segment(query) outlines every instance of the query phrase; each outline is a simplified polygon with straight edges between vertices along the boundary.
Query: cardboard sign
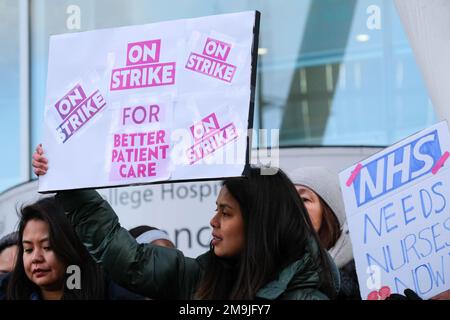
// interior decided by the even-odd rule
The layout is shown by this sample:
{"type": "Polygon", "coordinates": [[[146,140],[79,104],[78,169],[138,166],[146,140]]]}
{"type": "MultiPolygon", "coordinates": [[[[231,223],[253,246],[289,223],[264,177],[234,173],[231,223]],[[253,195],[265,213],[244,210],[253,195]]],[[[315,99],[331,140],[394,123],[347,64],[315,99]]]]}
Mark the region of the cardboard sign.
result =
{"type": "Polygon", "coordinates": [[[392,293],[402,293],[406,288],[410,288],[423,298],[429,298],[450,288],[450,163],[448,159],[450,148],[450,137],[446,121],[439,123],[396,144],[345,170],[340,173],[340,183],[343,193],[346,211],[362,298],[371,300],[384,299],[392,293]]]}
{"type": "Polygon", "coordinates": [[[215,179],[242,175],[249,160],[248,129],[252,127],[258,32],[259,28],[259,13],[253,11],[142,25],[51,36],[50,41],[43,147],[49,162],[49,172],[39,179],[39,192],[84,188],[94,188],[151,183],[165,181],[181,181],[215,179]]]}

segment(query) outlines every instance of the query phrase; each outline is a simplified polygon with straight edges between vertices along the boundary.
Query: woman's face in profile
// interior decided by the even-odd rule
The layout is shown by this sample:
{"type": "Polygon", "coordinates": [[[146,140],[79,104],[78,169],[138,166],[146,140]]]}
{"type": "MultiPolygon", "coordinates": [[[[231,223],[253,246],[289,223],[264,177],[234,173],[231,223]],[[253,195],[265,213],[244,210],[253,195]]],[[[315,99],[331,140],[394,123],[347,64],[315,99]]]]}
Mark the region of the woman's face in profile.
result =
{"type": "Polygon", "coordinates": [[[296,185],[296,188],[299,194],[302,199],[307,210],[315,231],[318,232],[321,226],[323,218],[323,209],[317,194],[310,189],[304,186],[300,185],[296,185]]]}
{"type": "Polygon", "coordinates": [[[59,290],[64,287],[65,267],[63,263],[59,259],[51,248],[49,238],[49,225],[44,221],[36,219],[31,219],[25,226],[22,238],[23,252],[23,260],[25,272],[28,278],[42,289],[49,290],[59,290]]]}
{"type": "Polygon", "coordinates": [[[230,258],[238,256],[242,251],[244,247],[245,236],[244,233],[244,222],[239,204],[226,187],[222,187],[217,199],[216,204],[217,205],[216,212],[210,222],[211,227],[213,228],[212,237],[212,244],[214,248],[214,252],[217,256],[230,258]]]}

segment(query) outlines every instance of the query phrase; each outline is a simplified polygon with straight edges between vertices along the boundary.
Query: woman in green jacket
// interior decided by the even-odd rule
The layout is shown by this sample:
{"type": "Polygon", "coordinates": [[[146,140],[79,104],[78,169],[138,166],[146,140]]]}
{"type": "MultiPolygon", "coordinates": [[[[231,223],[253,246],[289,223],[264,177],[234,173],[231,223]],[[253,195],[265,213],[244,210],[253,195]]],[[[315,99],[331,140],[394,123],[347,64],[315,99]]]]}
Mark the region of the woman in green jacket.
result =
{"type": "MultiPolygon", "coordinates": [[[[94,191],[88,190],[61,191],[57,195],[78,235],[96,261],[102,264],[114,281],[131,290],[151,298],[166,299],[333,299],[339,288],[339,276],[337,268],[325,250],[321,247],[306,210],[294,186],[287,176],[280,169],[275,175],[262,175],[259,168],[250,168],[246,177],[226,179],[216,201],[216,211],[210,222],[213,231],[210,251],[194,259],[185,257],[181,251],[149,244],[140,244],[119,224],[118,219],[110,205],[94,191]]],[[[38,146],[33,158],[34,171],[38,175],[45,174],[48,168],[42,147],[38,146]]]]}

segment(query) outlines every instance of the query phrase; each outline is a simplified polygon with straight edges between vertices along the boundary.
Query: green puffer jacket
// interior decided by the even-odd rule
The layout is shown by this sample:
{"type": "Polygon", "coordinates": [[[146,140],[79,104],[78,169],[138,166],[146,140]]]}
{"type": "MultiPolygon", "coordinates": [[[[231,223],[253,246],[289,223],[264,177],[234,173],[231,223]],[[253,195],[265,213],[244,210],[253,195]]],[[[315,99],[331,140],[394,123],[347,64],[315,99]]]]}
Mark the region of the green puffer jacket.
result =
{"type": "MultiPolygon", "coordinates": [[[[195,259],[186,257],[178,250],[152,245],[139,245],[126,229],[122,228],[115,213],[108,203],[96,192],[90,190],[61,191],[57,195],[78,235],[95,260],[101,264],[116,283],[130,290],[148,297],[160,299],[192,299],[207,259],[207,253],[200,256],[195,259]]],[[[319,275],[313,266],[313,261],[308,253],[303,258],[286,267],[279,275],[277,279],[269,283],[258,291],[257,298],[268,299],[281,299],[312,300],[329,299],[326,295],[318,289],[319,275]]],[[[334,286],[337,292],[339,288],[339,271],[332,262],[334,286]]]]}

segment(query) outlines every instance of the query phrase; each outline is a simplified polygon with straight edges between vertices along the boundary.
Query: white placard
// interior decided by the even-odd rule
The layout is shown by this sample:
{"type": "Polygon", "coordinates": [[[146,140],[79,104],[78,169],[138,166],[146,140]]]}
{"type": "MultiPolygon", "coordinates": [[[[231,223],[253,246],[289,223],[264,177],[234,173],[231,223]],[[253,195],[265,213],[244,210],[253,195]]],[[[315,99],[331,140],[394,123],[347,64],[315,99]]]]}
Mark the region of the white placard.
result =
{"type": "Polygon", "coordinates": [[[362,298],[371,300],[384,299],[391,293],[402,293],[406,288],[410,288],[423,298],[429,298],[450,288],[450,160],[448,160],[450,148],[450,137],[446,121],[433,126],[409,137],[340,173],[340,183],[343,194],[362,298]]]}
{"type": "Polygon", "coordinates": [[[50,165],[48,173],[39,179],[39,192],[69,189],[105,187],[140,184],[162,181],[180,181],[222,178],[242,175],[249,158],[247,131],[252,125],[254,86],[256,75],[256,55],[259,24],[259,12],[247,12],[165,22],[52,36],[50,42],[43,146],[50,165]]]}

